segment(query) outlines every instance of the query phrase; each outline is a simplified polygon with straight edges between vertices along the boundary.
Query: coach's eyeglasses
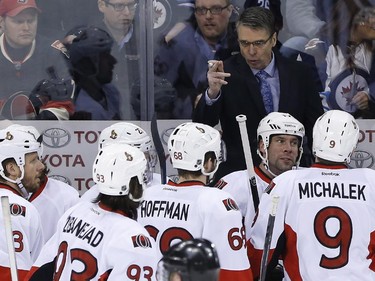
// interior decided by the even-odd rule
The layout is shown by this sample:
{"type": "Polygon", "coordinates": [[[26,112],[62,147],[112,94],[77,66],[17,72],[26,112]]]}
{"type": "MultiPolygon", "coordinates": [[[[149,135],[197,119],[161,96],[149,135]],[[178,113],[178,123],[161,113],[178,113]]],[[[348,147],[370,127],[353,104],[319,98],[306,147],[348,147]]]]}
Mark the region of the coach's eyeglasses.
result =
{"type": "Polygon", "coordinates": [[[272,37],[274,35],[272,34],[267,38],[269,39],[263,40],[259,40],[251,42],[244,40],[238,40],[239,44],[243,47],[245,48],[251,46],[249,45],[253,45],[254,48],[263,48],[272,37]]]}
{"type": "Polygon", "coordinates": [[[218,15],[222,13],[222,11],[230,6],[230,4],[227,5],[223,7],[219,6],[214,6],[210,8],[200,7],[196,7],[194,10],[196,14],[201,15],[206,15],[209,10],[212,15],[218,15]]]}
{"type": "Polygon", "coordinates": [[[137,7],[138,3],[134,2],[126,4],[122,3],[110,3],[109,1],[103,0],[103,1],[106,5],[107,6],[111,6],[114,10],[119,12],[122,11],[127,7],[130,12],[131,12],[135,11],[136,7],[137,7]]]}

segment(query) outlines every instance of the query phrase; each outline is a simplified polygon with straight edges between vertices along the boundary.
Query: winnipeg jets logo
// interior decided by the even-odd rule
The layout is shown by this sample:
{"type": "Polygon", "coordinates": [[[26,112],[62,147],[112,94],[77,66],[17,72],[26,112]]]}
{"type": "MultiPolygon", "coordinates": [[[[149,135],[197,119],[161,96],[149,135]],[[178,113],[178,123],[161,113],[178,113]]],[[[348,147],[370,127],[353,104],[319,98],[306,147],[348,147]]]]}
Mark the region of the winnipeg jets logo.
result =
{"type": "Polygon", "coordinates": [[[112,130],[111,133],[110,138],[113,139],[117,139],[118,135],[115,131],[116,130],[112,130]]]}

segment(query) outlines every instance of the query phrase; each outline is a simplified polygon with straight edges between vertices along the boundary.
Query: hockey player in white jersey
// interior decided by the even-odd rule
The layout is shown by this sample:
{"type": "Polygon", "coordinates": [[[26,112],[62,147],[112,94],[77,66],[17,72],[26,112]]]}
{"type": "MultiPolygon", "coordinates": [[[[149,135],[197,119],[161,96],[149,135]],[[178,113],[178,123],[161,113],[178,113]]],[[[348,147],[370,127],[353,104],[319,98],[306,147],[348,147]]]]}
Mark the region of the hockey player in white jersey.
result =
{"type": "Polygon", "coordinates": [[[220,267],[219,257],[218,256],[215,245],[208,240],[203,238],[195,238],[190,240],[185,240],[173,245],[164,255],[158,264],[157,275],[158,281],[217,281],[219,277],[220,267]]]}
{"type": "Polygon", "coordinates": [[[285,280],[375,280],[375,235],[375,203],[375,171],[367,168],[355,169],[348,169],[347,164],[357,144],[359,136],[359,128],[354,118],[346,112],[337,110],[331,110],[322,115],[316,122],[313,129],[313,153],[316,158],[316,163],[310,168],[293,171],[288,171],[273,179],[273,187],[269,194],[265,193],[262,197],[256,221],[250,233],[253,256],[254,276],[258,276],[262,252],[264,245],[267,222],[270,211],[270,201],[275,195],[279,197],[270,249],[270,268],[274,258],[282,255],[284,263],[285,280]]]}
{"type": "MultiPolygon", "coordinates": [[[[254,202],[258,201],[274,177],[284,172],[298,167],[303,151],[302,145],[305,132],[304,125],[288,113],[272,112],[261,120],[258,126],[257,133],[258,145],[257,152],[262,160],[258,167],[254,167],[258,191],[258,198],[253,198],[252,194],[249,189],[249,179],[247,171],[243,170],[230,173],[217,182],[215,186],[228,192],[234,197],[239,207],[244,218],[245,228],[250,229],[258,206],[254,206],[254,202]]],[[[247,237],[249,239],[249,231],[246,231],[247,237]]]]}
{"type": "Polygon", "coordinates": [[[136,210],[141,201],[146,183],[146,173],[147,161],[144,154],[138,149],[125,144],[113,143],[100,149],[93,165],[93,178],[99,189],[99,195],[94,202],[82,201],[67,211],[59,221],[56,233],[46,244],[26,280],[52,280],[52,276],[47,275],[53,271],[53,280],[156,280],[157,256],[155,243],[146,230],[136,220],[136,210]]]}
{"type": "MultiPolygon", "coordinates": [[[[154,173],[155,167],[158,160],[157,155],[152,143],[151,139],[145,130],[138,126],[132,123],[128,122],[119,122],[105,128],[101,133],[98,142],[98,148],[101,149],[102,147],[112,143],[125,143],[129,145],[133,146],[139,149],[144,152],[147,160],[148,160],[147,177],[147,186],[150,186],[154,184],[160,184],[161,180],[160,174],[154,173]]],[[[91,201],[95,199],[99,193],[98,188],[95,184],[87,191],[81,196],[81,200],[87,201],[91,201]]]]}
{"type": "MultiPolygon", "coordinates": [[[[26,132],[15,132],[4,129],[0,131],[0,196],[9,196],[11,220],[13,234],[15,254],[17,266],[17,272],[19,280],[23,280],[33,263],[36,259],[44,243],[42,228],[39,214],[35,207],[29,202],[26,199],[28,195],[26,188],[40,185],[40,179],[38,176],[42,174],[44,166],[40,159],[41,143],[37,141],[34,135],[26,132]]],[[[3,281],[11,281],[10,265],[5,233],[4,228],[4,216],[1,207],[0,212],[0,279],[3,281]]]]}
{"type": "MultiPolygon", "coordinates": [[[[79,201],[79,193],[75,188],[63,182],[51,178],[47,176],[48,170],[46,165],[40,177],[40,186],[24,186],[29,194],[28,199],[37,209],[42,219],[42,225],[45,242],[55,233],[58,220],[67,210],[79,201]]],[[[36,128],[32,126],[25,126],[17,124],[13,124],[7,127],[10,132],[14,132],[14,131],[30,133],[41,142],[41,152],[42,150],[42,137],[36,128]]]]}
{"type": "Polygon", "coordinates": [[[215,129],[207,125],[187,122],[177,126],[172,132],[168,141],[168,148],[173,167],[177,169],[179,178],[177,182],[170,181],[165,185],[155,185],[146,189],[144,200],[138,210],[138,221],[147,228],[150,234],[157,242],[159,253],[159,259],[174,244],[180,241],[195,238],[206,238],[216,245],[221,264],[220,281],[244,281],[252,280],[252,275],[245,248],[246,240],[241,214],[232,196],[227,192],[206,186],[216,171],[224,156],[220,133],[215,129]]]}

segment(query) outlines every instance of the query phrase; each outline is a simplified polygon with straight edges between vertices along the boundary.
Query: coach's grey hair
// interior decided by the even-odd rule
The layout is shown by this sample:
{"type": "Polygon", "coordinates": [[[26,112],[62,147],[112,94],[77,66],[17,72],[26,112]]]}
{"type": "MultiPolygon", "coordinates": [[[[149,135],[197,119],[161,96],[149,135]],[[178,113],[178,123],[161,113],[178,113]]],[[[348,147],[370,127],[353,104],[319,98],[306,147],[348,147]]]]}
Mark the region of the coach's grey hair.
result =
{"type": "Polygon", "coordinates": [[[254,7],[250,7],[244,10],[239,17],[236,24],[237,29],[239,25],[242,25],[256,30],[263,29],[267,30],[270,36],[271,35],[276,31],[275,28],[275,21],[273,13],[268,9],[261,7],[258,6],[254,7]]]}

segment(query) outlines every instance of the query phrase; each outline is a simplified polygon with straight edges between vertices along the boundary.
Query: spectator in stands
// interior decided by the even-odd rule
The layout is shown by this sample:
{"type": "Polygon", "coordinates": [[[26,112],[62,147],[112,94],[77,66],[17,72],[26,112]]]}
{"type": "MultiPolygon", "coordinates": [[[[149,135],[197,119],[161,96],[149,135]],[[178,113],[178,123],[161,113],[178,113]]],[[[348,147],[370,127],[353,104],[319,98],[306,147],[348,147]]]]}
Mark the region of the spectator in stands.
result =
{"type": "Polygon", "coordinates": [[[373,67],[372,62],[372,57],[374,53],[373,40],[375,40],[375,8],[370,6],[369,2],[365,1],[363,6],[352,0],[347,0],[344,2],[338,2],[334,8],[333,21],[328,24],[330,40],[332,43],[329,47],[326,59],[327,65],[326,69],[327,77],[324,96],[327,109],[340,109],[351,113],[355,118],[375,118],[375,105],[374,101],[375,93],[371,93],[369,89],[370,73],[373,67]]]}
{"type": "MultiPolygon", "coordinates": [[[[317,38],[317,39],[321,38],[321,30],[325,25],[325,21],[319,18],[316,11],[316,7],[314,4],[314,0],[285,0],[285,19],[290,38],[284,42],[284,45],[297,50],[302,51],[306,51],[305,47],[308,42],[312,39],[317,38]]],[[[315,40],[315,44],[319,41],[315,40]]]]}
{"type": "Polygon", "coordinates": [[[75,109],[74,119],[109,120],[120,120],[120,94],[116,87],[112,82],[114,65],[118,62],[111,54],[113,40],[107,32],[99,28],[92,26],[82,26],[72,29],[65,38],[63,43],[60,47],[65,57],[70,72],[77,86],[74,99],[75,109]]]}
{"type": "Polygon", "coordinates": [[[35,0],[24,1],[10,0],[2,0],[0,3],[0,24],[4,33],[0,37],[0,75],[1,79],[0,88],[0,106],[4,103],[8,97],[17,92],[22,91],[26,91],[30,92],[37,83],[46,76],[46,71],[49,66],[54,66],[58,74],[62,77],[67,75],[66,67],[59,53],[51,47],[52,40],[50,40],[37,34],[38,17],[41,11],[36,5],[35,0]]]}
{"type": "Polygon", "coordinates": [[[173,116],[180,119],[190,119],[192,114],[192,109],[198,95],[202,93],[208,86],[206,77],[207,65],[207,61],[215,59],[222,61],[238,51],[238,47],[234,25],[230,20],[232,15],[233,7],[229,0],[197,0],[195,3],[194,14],[188,22],[180,26],[181,30],[174,30],[173,36],[169,33],[155,58],[155,75],[165,78],[174,86],[177,92],[173,116]]]}
{"type": "Polygon", "coordinates": [[[131,106],[131,90],[132,86],[139,78],[139,61],[140,57],[139,38],[139,27],[134,19],[137,11],[138,2],[134,0],[98,0],[98,8],[102,15],[95,25],[96,26],[108,32],[114,41],[114,46],[112,49],[112,55],[116,58],[117,62],[114,69],[114,77],[113,81],[121,93],[120,99],[121,105],[121,119],[129,120],[135,120],[135,115],[131,106]]]}

